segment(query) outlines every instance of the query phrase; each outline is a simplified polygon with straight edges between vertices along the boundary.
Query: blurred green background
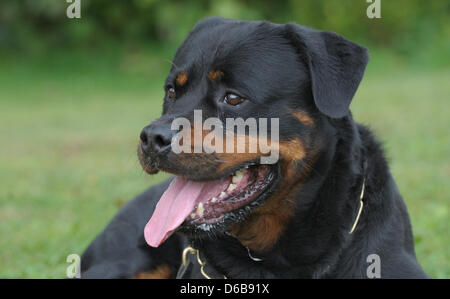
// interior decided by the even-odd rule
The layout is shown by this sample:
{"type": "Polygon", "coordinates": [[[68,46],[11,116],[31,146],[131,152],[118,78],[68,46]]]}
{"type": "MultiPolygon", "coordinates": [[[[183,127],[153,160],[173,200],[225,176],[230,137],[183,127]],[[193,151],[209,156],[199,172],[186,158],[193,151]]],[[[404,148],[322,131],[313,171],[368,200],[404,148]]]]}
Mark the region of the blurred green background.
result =
{"type": "Polygon", "coordinates": [[[418,259],[428,273],[435,278],[450,278],[449,221],[450,129],[450,2],[446,0],[381,0],[381,19],[369,19],[366,15],[366,0],[242,1],[81,0],[81,19],[67,19],[66,14],[67,3],[63,0],[1,0],[0,8],[0,277],[44,278],[65,276],[66,258],[70,253],[81,253],[123,204],[148,186],[162,180],[162,175],[148,176],[141,170],[135,154],[140,130],[160,113],[163,94],[163,83],[176,47],[199,19],[209,16],[220,16],[253,20],[264,19],[279,23],[294,21],[301,24],[336,32],[369,48],[371,59],[366,74],[351,106],[355,120],[371,126],[384,143],[393,174],[408,206],[412,220],[418,259]]]}

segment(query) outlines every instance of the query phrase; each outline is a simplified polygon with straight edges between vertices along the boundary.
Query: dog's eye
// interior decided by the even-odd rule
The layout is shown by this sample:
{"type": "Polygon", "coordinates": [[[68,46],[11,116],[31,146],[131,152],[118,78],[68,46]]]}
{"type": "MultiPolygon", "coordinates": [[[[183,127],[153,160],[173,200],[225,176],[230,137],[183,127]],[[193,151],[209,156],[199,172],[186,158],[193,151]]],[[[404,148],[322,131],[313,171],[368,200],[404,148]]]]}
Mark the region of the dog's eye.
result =
{"type": "Polygon", "coordinates": [[[238,95],[229,93],[225,96],[224,101],[226,103],[235,106],[240,104],[245,101],[245,99],[238,95]]]}
{"type": "Polygon", "coordinates": [[[174,87],[168,87],[167,92],[170,99],[174,99],[176,95],[174,87]]]}

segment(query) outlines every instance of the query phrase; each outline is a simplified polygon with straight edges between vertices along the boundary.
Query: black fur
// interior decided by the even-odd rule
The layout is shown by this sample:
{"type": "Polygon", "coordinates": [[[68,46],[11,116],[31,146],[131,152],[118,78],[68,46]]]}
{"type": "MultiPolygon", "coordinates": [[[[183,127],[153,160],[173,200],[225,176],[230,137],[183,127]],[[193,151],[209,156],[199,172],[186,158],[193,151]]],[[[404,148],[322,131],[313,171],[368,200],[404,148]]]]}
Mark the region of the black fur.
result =
{"type": "MultiPolygon", "coordinates": [[[[178,71],[187,71],[188,79],[187,84],[176,89],[177,101],[165,97],[163,115],[157,122],[158,126],[169,126],[172,119],[181,116],[192,119],[193,109],[202,109],[204,118],[211,116],[230,117],[280,117],[280,140],[289,140],[296,137],[309,142],[307,149],[317,151],[317,157],[307,179],[295,198],[295,212],[288,225],[274,246],[263,252],[253,252],[262,262],[250,260],[246,248],[236,239],[224,233],[191,240],[215,269],[230,278],[366,278],[367,256],[374,253],[381,257],[381,278],[418,278],[427,277],[416,260],[410,222],[406,207],[391,175],[380,145],[368,129],[354,122],[348,108],[362,77],[368,58],[367,50],[333,33],[314,30],[294,24],[280,25],[264,22],[251,22],[213,18],[202,21],[194,28],[176,53],[173,66],[165,85],[172,86],[178,71]],[[238,92],[249,100],[236,107],[228,106],[219,100],[230,90],[238,92]],[[348,234],[359,208],[359,197],[364,177],[366,186],[362,214],[354,234],[348,234]],[[303,124],[290,115],[292,111],[303,111],[315,121],[313,127],[303,124]],[[210,83],[206,77],[210,69],[222,69],[226,75],[220,83],[210,83]]],[[[126,205],[99,236],[90,245],[82,257],[82,278],[101,277],[128,278],[164,263],[169,265],[174,276],[180,264],[181,251],[188,241],[184,235],[176,233],[157,249],[147,246],[143,236],[144,226],[150,218],[158,200],[168,185],[168,181],[151,188],[126,205]]],[[[153,157],[152,165],[160,170],[175,169],[179,174],[197,179],[216,176],[215,167],[194,164],[188,169],[170,168],[170,164],[177,164],[177,157],[164,152],[164,157],[153,157]]],[[[300,161],[298,171],[306,166],[300,161]]]]}

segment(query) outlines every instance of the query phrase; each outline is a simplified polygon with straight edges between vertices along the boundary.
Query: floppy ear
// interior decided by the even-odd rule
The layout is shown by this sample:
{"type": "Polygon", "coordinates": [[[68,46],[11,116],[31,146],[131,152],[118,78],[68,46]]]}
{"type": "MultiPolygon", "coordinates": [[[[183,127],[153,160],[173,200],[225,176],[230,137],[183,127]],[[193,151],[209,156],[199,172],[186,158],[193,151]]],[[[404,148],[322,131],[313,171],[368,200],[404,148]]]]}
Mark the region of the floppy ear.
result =
{"type": "Polygon", "coordinates": [[[352,42],[333,32],[315,30],[292,23],[286,25],[286,33],[288,38],[298,50],[300,55],[308,65],[312,84],[312,91],[316,107],[324,114],[334,118],[341,118],[348,114],[351,101],[362,79],[369,57],[366,49],[352,42]]]}

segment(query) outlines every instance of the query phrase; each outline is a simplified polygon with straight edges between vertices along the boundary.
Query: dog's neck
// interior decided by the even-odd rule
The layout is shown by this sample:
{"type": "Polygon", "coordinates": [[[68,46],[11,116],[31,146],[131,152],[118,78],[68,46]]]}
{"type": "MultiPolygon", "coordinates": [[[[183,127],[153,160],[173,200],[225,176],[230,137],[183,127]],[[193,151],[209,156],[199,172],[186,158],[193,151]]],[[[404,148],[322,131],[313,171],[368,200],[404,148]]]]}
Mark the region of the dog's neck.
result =
{"type": "Polygon", "coordinates": [[[229,235],[210,240],[200,240],[193,241],[197,247],[218,270],[230,277],[254,277],[256,273],[264,278],[281,277],[324,277],[335,268],[339,261],[339,256],[350,244],[353,236],[349,234],[359,207],[359,197],[364,177],[365,150],[357,127],[350,117],[329,123],[336,129],[327,137],[336,136],[332,139],[328,139],[326,150],[317,159],[314,169],[300,190],[295,196],[295,213],[290,222],[276,244],[269,249],[262,252],[250,251],[235,238],[229,235]],[[245,263],[247,271],[238,273],[232,273],[235,263],[245,263]],[[338,201],[337,198],[346,198],[348,201],[338,201]],[[251,257],[261,259],[261,261],[256,261],[251,257]],[[347,132],[341,136],[339,132],[347,132]],[[340,129],[341,125],[347,128],[340,129]]]}

